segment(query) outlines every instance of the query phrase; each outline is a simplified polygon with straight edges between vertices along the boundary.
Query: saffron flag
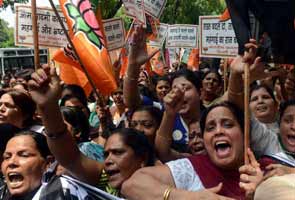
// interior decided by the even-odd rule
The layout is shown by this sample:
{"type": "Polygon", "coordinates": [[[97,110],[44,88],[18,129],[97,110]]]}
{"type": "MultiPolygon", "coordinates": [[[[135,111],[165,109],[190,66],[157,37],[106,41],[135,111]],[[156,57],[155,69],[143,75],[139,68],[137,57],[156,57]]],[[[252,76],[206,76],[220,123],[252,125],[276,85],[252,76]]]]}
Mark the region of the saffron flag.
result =
{"type": "Polygon", "coordinates": [[[0,7],[4,6],[3,5],[3,0],[0,0],[0,7]]]}
{"type": "MultiPolygon", "coordinates": [[[[66,18],[69,30],[69,34],[73,43],[82,62],[89,74],[97,88],[103,95],[108,95],[117,88],[115,79],[113,74],[112,65],[110,58],[105,45],[104,35],[102,30],[102,26],[98,25],[100,24],[97,19],[96,14],[93,10],[89,1],[90,0],[59,0],[61,8],[65,17],[66,18]]],[[[71,70],[65,70],[66,67],[75,67],[81,71],[82,70],[78,63],[74,59],[70,62],[69,58],[74,58],[64,52],[58,51],[54,56],[54,60],[61,63],[62,67],[60,72],[67,71],[73,71],[78,72],[75,69],[71,70]],[[67,59],[64,57],[65,55],[67,59]]],[[[65,76],[73,76],[67,73],[60,76],[66,80],[70,79],[65,76]]]]}
{"type": "Polygon", "coordinates": [[[199,49],[194,48],[190,53],[187,64],[188,68],[192,70],[193,71],[197,71],[199,68],[199,49]]]}
{"type": "Polygon", "coordinates": [[[222,15],[220,17],[220,21],[223,21],[221,22],[226,21],[230,19],[230,14],[228,9],[226,8],[222,15]]]}

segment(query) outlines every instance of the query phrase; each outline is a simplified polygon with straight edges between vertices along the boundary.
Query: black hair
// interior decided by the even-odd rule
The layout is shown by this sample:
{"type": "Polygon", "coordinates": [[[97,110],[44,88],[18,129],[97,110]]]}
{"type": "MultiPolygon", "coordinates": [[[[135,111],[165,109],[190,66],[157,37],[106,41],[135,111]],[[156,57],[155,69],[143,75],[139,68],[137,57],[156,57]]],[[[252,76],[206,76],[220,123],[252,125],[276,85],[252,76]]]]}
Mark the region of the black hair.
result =
{"type": "Polygon", "coordinates": [[[8,123],[3,123],[1,124],[0,125],[0,152],[3,153],[5,149],[7,143],[14,135],[20,131],[21,130],[17,127],[8,123]]]}
{"type": "Polygon", "coordinates": [[[68,94],[66,95],[61,99],[60,106],[65,106],[66,101],[70,100],[75,98],[78,99],[87,111],[90,116],[90,111],[87,105],[87,99],[86,101],[82,99],[78,96],[72,94],[68,94]]]}
{"type": "Polygon", "coordinates": [[[174,79],[181,77],[183,77],[194,85],[198,92],[200,92],[201,84],[200,78],[197,73],[195,73],[192,71],[184,68],[180,70],[175,72],[172,76],[172,81],[173,83],[174,79]]]}
{"type": "Polygon", "coordinates": [[[45,159],[48,157],[46,156],[52,155],[48,146],[47,141],[45,135],[31,131],[22,131],[18,133],[13,137],[22,136],[31,136],[34,140],[36,144],[36,146],[42,157],[45,159]]]}
{"type": "Polygon", "coordinates": [[[72,125],[73,129],[73,135],[80,133],[80,137],[78,141],[76,142],[79,143],[89,141],[90,126],[87,118],[84,113],[80,108],[74,107],[70,107],[62,106],[60,109],[62,114],[65,121],[72,125]]]}
{"type": "Polygon", "coordinates": [[[63,86],[63,91],[66,90],[67,90],[71,91],[72,95],[76,97],[81,101],[83,105],[87,105],[87,98],[85,93],[82,87],[78,85],[72,84],[67,84],[63,86]]]}
{"type": "Polygon", "coordinates": [[[250,98],[253,92],[260,89],[260,88],[264,88],[274,101],[276,101],[273,91],[271,88],[264,84],[258,84],[254,83],[256,84],[252,84],[250,88],[250,98]]]}
{"type": "Polygon", "coordinates": [[[13,89],[11,89],[7,92],[2,95],[7,94],[13,99],[15,105],[20,109],[24,120],[23,121],[22,126],[26,127],[30,126],[34,122],[33,117],[35,113],[36,109],[36,105],[32,98],[27,94],[19,90],[13,89]]]}
{"type": "Polygon", "coordinates": [[[244,115],[242,111],[234,104],[230,102],[224,101],[226,102],[220,102],[222,103],[215,104],[212,106],[203,111],[200,121],[200,126],[202,135],[204,134],[206,122],[207,117],[210,112],[211,111],[215,108],[220,107],[224,107],[228,109],[229,109],[236,119],[242,131],[243,134],[244,130],[244,115]]]}
{"type": "Polygon", "coordinates": [[[222,79],[220,75],[216,69],[212,68],[210,68],[208,72],[207,70],[204,74],[203,72],[201,79],[204,80],[208,74],[213,73],[217,75],[218,83],[220,84],[222,81],[222,79]]]}
{"type": "Polygon", "coordinates": [[[279,123],[281,123],[282,118],[287,108],[291,106],[295,106],[295,100],[293,99],[294,100],[289,100],[280,104],[280,118],[279,123]]]}
{"type": "Polygon", "coordinates": [[[152,77],[152,81],[155,86],[157,85],[159,81],[164,81],[168,82],[171,87],[171,80],[168,75],[161,76],[157,75],[156,75],[152,77]]]}
{"type": "Polygon", "coordinates": [[[153,166],[155,162],[155,153],[153,148],[149,142],[147,137],[143,132],[130,128],[123,128],[121,129],[117,129],[112,132],[111,136],[115,134],[117,134],[121,137],[124,144],[132,148],[132,149],[137,157],[146,157],[146,163],[145,161],[146,166],[153,166]]]}
{"type": "Polygon", "coordinates": [[[132,113],[131,112],[130,120],[131,120],[134,113],[136,112],[145,111],[149,113],[157,124],[157,128],[159,128],[160,124],[161,123],[163,114],[159,108],[152,106],[148,105],[144,105],[142,106],[137,107],[139,108],[134,109],[132,113]]]}

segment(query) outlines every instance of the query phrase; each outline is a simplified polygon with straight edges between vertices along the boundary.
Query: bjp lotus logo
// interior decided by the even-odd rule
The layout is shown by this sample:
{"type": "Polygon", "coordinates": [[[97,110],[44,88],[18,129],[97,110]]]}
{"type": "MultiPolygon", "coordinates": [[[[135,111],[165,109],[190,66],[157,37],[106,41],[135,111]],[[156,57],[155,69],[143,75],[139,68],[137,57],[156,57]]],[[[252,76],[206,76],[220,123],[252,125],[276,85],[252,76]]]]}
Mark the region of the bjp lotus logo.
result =
{"type": "Polygon", "coordinates": [[[75,33],[79,31],[83,32],[86,36],[90,42],[91,42],[100,49],[101,49],[105,46],[102,33],[101,31],[95,15],[88,0],[71,0],[70,3],[66,3],[65,6],[69,15],[75,22],[73,27],[72,28],[73,32],[75,33]]]}

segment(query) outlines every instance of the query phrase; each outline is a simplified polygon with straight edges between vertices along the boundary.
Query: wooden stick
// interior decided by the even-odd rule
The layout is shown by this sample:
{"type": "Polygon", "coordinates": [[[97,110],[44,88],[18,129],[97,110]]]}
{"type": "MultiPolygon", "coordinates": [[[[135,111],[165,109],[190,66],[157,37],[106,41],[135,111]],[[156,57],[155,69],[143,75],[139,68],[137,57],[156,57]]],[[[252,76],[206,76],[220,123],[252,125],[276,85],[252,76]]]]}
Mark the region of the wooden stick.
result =
{"type": "Polygon", "coordinates": [[[34,62],[35,70],[37,70],[40,66],[39,48],[38,31],[37,22],[37,18],[36,9],[37,11],[36,4],[36,0],[32,0],[31,3],[32,20],[32,27],[34,42],[34,62]]]}
{"type": "Polygon", "coordinates": [[[249,64],[245,64],[244,67],[244,111],[244,121],[245,119],[244,128],[244,162],[245,164],[249,164],[249,161],[247,152],[249,147],[250,135],[250,114],[249,103],[250,77],[250,73],[249,64]]]}
{"type": "Polygon", "coordinates": [[[99,106],[104,107],[105,105],[104,99],[103,98],[98,92],[93,80],[92,79],[89,74],[78,54],[76,49],[66,29],[64,24],[63,23],[59,14],[52,0],[49,0],[50,3],[61,26],[66,36],[68,41],[74,52],[80,65],[86,76],[90,84],[93,89],[94,92],[97,97],[97,102],[99,106]]]}

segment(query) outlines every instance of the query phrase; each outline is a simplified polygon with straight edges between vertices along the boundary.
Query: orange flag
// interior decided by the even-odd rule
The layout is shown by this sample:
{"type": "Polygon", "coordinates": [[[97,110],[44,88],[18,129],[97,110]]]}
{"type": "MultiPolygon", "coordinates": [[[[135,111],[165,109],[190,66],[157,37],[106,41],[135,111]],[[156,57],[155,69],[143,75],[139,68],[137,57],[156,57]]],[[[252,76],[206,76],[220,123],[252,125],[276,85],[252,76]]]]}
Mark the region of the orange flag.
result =
{"type": "Polygon", "coordinates": [[[190,53],[188,60],[187,65],[189,68],[190,69],[194,71],[198,70],[199,64],[199,49],[192,49],[192,51],[190,53]]]}
{"type": "Polygon", "coordinates": [[[3,0],[0,0],[0,7],[4,6],[3,5],[3,0]]]}
{"type": "Polygon", "coordinates": [[[230,19],[231,18],[230,15],[229,11],[227,8],[220,17],[220,21],[226,21],[230,19]]]}
{"type": "MultiPolygon", "coordinates": [[[[103,33],[100,26],[96,16],[94,12],[91,7],[89,0],[59,0],[61,8],[68,24],[70,37],[84,66],[87,70],[90,76],[94,82],[98,90],[104,95],[108,95],[117,88],[115,79],[113,74],[112,65],[109,55],[106,48],[103,33]]],[[[60,60],[57,58],[61,58],[60,51],[58,51],[54,57],[55,60],[63,64],[63,67],[70,66],[77,67],[81,71],[81,67],[76,64],[72,65],[73,63],[69,62],[63,62],[66,60],[60,60]]],[[[74,64],[76,62],[73,59],[74,64]]]]}

